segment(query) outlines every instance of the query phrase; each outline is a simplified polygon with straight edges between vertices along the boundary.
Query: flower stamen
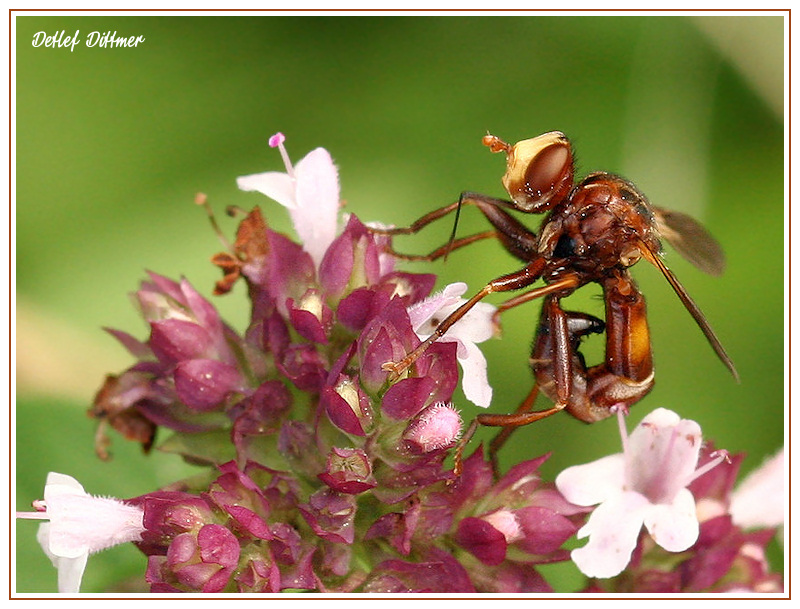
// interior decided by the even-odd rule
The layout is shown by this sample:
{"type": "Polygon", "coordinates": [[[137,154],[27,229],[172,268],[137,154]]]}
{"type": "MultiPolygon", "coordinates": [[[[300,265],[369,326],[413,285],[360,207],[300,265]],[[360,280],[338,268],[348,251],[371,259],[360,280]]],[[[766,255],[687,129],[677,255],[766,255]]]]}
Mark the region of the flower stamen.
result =
{"type": "Polygon", "coordinates": [[[729,454],[727,450],[721,449],[711,453],[712,460],[694,471],[685,484],[687,486],[696,479],[715,468],[723,462],[730,462],[729,454]]]}
{"type": "Polygon", "coordinates": [[[293,180],[295,177],[294,169],[286,149],[283,144],[285,137],[280,131],[269,138],[269,146],[273,148],[278,148],[282,157],[282,158],[288,174],[293,180]]]}
{"type": "Polygon", "coordinates": [[[16,512],[16,518],[20,519],[43,520],[49,520],[49,516],[45,513],[36,511],[38,512],[16,512]]]}
{"type": "Polygon", "coordinates": [[[46,512],[47,506],[44,500],[39,499],[32,501],[32,507],[37,511],[31,512],[16,512],[16,518],[26,519],[49,520],[49,516],[46,512]]]}

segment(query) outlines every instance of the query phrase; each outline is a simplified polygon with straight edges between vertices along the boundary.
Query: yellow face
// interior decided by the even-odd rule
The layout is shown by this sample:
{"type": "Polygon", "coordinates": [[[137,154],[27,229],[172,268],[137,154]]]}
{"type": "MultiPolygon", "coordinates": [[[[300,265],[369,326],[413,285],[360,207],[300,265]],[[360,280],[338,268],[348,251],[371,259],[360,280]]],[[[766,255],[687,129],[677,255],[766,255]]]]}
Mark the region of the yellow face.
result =
{"type": "Polygon", "coordinates": [[[562,132],[554,131],[510,145],[499,138],[490,134],[485,135],[482,142],[494,152],[505,152],[507,156],[507,169],[502,181],[516,208],[526,213],[539,213],[549,210],[559,201],[566,197],[571,189],[574,175],[573,158],[570,142],[562,132]]]}
{"type": "Polygon", "coordinates": [[[512,199],[523,211],[538,212],[551,208],[555,195],[565,195],[571,185],[572,177],[572,155],[569,141],[564,134],[558,131],[552,131],[536,137],[520,141],[507,149],[507,169],[502,182],[512,199]]]}

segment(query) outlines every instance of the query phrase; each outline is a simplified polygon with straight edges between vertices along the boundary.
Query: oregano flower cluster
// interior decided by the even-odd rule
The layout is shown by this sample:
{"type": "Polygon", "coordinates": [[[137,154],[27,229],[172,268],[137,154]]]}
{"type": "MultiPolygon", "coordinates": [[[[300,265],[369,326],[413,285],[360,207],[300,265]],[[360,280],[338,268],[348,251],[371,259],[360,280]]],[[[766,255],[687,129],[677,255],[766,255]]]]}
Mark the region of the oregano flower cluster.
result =
{"type": "MultiPolygon", "coordinates": [[[[748,505],[747,498],[732,502],[734,480],[742,458],[709,449],[698,424],[657,408],[627,437],[623,412],[619,413],[624,452],[563,471],[554,482],[543,480],[538,470],[555,446],[542,446],[538,456],[497,475],[482,448],[459,443],[474,406],[487,407],[493,398],[485,359],[477,345],[494,336],[496,308],[482,303],[424,352],[401,378],[393,378],[384,364],[402,359],[432,333],[437,322],[462,303],[467,285],[454,283],[434,293],[435,275],[404,272],[391,252],[390,238],[340,207],[338,173],[328,152],[319,147],[293,166],[284,147],[284,137],[277,133],[269,142],[282,153],[286,170],[239,177],[239,188],[262,193],[288,209],[297,237],[287,236],[269,227],[274,207],[241,212],[237,235],[211,260],[222,272],[213,292],[239,299],[238,284],[245,286],[250,308],[249,325],[240,332],[222,320],[213,303],[187,281],[151,273],[134,295],[149,332],[142,338],[110,329],[136,362],[105,380],[89,413],[98,420],[97,453],[108,458],[110,429],[148,450],[155,445],[200,466],[198,475],[126,501],[92,497],[72,477],[52,473],[34,511],[17,516],[45,520],[38,539],[59,572],[59,591],[78,593],[88,555],[119,543],[135,543],[145,556],[144,578],[153,593],[268,593],[292,590],[335,592],[521,593],[554,591],[538,566],[571,559],[587,577],[586,592],[782,591],[782,578],[770,571],[763,553],[779,522],[762,523],[754,533],[738,521],[731,505],[748,505]],[[460,381],[467,403],[455,405],[452,398],[460,381]],[[452,454],[464,450],[458,474],[453,471],[452,454]]],[[[783,470],[772,465],[763,478],[773,485],[783,470]]]]}

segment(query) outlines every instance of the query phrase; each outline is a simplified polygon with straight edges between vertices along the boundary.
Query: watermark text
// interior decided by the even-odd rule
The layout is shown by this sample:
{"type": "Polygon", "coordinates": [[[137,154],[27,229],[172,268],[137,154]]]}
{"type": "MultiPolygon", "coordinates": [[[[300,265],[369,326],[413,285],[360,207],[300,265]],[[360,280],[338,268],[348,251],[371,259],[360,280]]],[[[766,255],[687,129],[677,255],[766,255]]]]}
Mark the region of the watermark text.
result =
{"type": "Polygon", "coordinates": [[[80,30],[76,30],[73,34],[67,34],[66,30],[61,30],[49,35],[44,30],[33,35],[32,46],[36,48],[42,47],[55,49],[66,48],[73,52],[75,47],[82,44],[88,48],[127,48],[136,47],[146,41],[144,35],[118,36],[117,31],[109,31],[103,32],[95,31],[89,32],[84,41],[80,36],[80,30]]]}

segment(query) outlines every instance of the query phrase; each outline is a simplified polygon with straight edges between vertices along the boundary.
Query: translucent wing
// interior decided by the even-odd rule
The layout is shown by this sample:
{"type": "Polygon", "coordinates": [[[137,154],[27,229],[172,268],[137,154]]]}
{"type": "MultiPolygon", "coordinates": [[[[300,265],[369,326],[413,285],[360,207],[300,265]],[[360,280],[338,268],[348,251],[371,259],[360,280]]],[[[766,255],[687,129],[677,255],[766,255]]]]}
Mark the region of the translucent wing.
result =
{"type": "Polygon", "coordinates": [[[659,269],[701,330],[718,357],[728,369],[738,383],[739,376],[734,364],[698,306],[689,295],[683,286],[669,268],[663,263],[658,254],[650,250],[642,240],[639,248],[645,258],[659,269]]]}
{"type": "Polygon", "coordinates": [[[721,275],[725,268],[725,255],[720,245],[701,224],[688,215],[678,212],[656,207],[653,210],[657,229],[661,236],[685,258],[702,271],[712,275],[721,275]]]}

